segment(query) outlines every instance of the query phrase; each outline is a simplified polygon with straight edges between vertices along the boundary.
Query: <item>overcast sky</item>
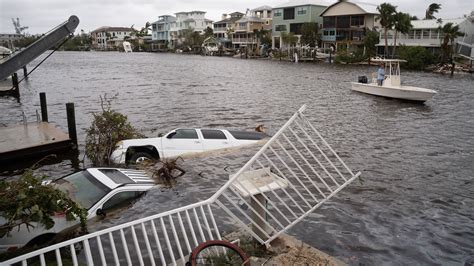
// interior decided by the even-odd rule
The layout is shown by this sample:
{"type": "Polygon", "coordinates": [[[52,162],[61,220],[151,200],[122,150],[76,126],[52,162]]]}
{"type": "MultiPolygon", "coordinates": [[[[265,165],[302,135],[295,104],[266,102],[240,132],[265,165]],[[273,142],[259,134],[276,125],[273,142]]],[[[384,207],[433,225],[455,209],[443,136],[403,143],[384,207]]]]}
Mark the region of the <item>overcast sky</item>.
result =
{"type": "MultiPolygon", "coordinates": [[[[19,18],[22,26],[29,26],[28,33],[32,34],[43,33],[51,29],[67,19],[71,15],[78,15],[80,22],[76,34],[81,29],[88,32],[102,26],[118,26],[129,27],[133,24],[135,29],[140,29],[147,21],[152,22],[157,20],[158,16],[183,11],[201,10],[207,12],[206,17],[215,21],[220,20],[222,13],[230,13],[236,11],[244,13],[247,8],[252,9],[263,5],[276,6],[289,2],[286,0],[235,0],[231,1],[217,0],[202,0],[198,1],[190,0],[0,0],[0,33],[13,33],[14,29],[11,18],[19,18]]],[[[433,2],[440,3],[442,7],[439,13],[434,15],[443,18],[453,18],[460,17],[474,10],[474,0],[468,0],[391,0],[390,3],[397,6],[399,11],[407,12],[422,18],[428,5],[433,2]]],[[[359,1],[378,5],[386,1],[368,0],[359,1]]],[[[329,3],[333,3],[337,1],[325,0],[329,3]]]]}

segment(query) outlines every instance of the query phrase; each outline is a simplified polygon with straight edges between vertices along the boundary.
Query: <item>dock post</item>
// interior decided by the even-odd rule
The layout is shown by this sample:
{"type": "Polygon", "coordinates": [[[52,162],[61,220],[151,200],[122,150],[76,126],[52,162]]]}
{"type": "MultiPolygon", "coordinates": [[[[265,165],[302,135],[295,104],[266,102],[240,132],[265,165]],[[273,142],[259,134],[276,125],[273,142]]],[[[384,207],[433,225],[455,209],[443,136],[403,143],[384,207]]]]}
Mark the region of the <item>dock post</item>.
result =
{"type": "Polygon", "coordinates": [[[67,118],[68,128],[69,137],[73,142],[75,146],[74,148],[77,149],[77,135],[75,118],[75,114],[74,103],[66,103],[67,118]]]}
{"type": "Polygon", "coordinates": [[[40,95],[40,100],[41,114],[42,122],[48,122],[48,114],[47,107],[46,94],[43,92],[42,92],[38,95],[40,95]]]}
{"type": "Polygon", "coordinates": [[[23,67],[23,71],[24,79],[28,79],[28,74],[26,65],[24,66],[23,67]]]}
{"type": "Polygon", "coordinates": [[[14,96],[18,98],[20,97],[19,88],[18,76],[17,73],[13,73],[12,76],[12,82],[14,90],[14,96]]]}

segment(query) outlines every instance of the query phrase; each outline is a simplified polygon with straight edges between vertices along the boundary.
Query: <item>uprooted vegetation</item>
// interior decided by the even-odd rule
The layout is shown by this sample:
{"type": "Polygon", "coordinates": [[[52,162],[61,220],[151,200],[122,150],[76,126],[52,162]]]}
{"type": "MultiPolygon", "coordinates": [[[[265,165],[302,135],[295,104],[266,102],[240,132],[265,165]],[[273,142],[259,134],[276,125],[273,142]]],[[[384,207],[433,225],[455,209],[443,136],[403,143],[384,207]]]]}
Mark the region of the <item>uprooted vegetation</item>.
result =
{"type": "Polygon", "coordinates": [[[161,159],[157,161],[153,160],[146,160],[139,164],[139,168],[140,168],[150,173],[152,177],[157,183],[162,184],[166,186],[172,187],[175,183],[175,179],[179,177],[184,175],[186,172],[178,163],[179,160],[184,161],[181,157],[175,157],[177,158],[161,159]]]}
{"type": "Polygon", "coordinates": [[[86,149],[85,154],[91,161],[94,166],[107,166],[111,165],[111,154],[113,151],[117,142],[125,139],[140,138],[144,136],[128,122],[128,117],[112,109],[112,100],[114,100],[117,95],[108,99],[106,94],[104,97],[100,96],[102,112],[97,113],[93,113],[93,120],[91,126],[86,131],[86,149]]]}

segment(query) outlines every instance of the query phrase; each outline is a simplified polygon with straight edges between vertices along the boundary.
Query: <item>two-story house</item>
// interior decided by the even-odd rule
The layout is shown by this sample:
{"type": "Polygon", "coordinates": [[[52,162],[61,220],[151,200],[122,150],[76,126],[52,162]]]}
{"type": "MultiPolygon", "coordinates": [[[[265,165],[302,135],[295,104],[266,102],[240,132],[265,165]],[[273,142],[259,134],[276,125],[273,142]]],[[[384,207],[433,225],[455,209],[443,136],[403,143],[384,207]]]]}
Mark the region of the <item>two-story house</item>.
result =
{"type": "Polygon", "coordinates": [[[363,40],[367,31],[375,28],[380,29],[380,23],[375,20],[378,13],[376,9],[377,5],[362,3],[356,3],[348,1],[340,1],[327,7],[321,14],[323,18],[322,37],[321,37],[324,49],[332,47],[336,50],[343,48],[344,49],[352,50],[363,45],[363,40]]]}
{"type": "Polygon", "coordinates": [[[229,48],[232,46],[232,36],[234,31],[235,23],[237,20],[241,19],[244,15],[243,13],[239,12],[232,12],[234,13],[226,14],[222,14],[221,20],[213,23],[213,31],[214,35],[218,40],[224,47],[229,48]]]}
{"type": "Polygon", "coordinates": [[[254,32],[255,30],[259,30],[263,29],[265,25],[265,21],[257,17],[249,16],[244,16],[235,22],[234,31],[232,39],[232,43],[234,48],[247,47],[254,49],[258,42],[257,37],[254,32]]]}
{"type": "Polygon", "coordinates": [[[106,27],[101,27],[91,32],[92,44],[93,49],[104,50],[114,50],[122,48],[123,41],[127,39],[132,38],[132,33],[135,31],[131,28],[123,27],[110,27],[104,26],[106,27]]]}
{"type": "Polygon", "coordinates": [[[267,30],[271,30],[272,28],[272,7],[268,6],[269,5],[264,5],[251,10],[250,9],[251,15],[252,17],[256,17],[262,19],[264,22],[263,29],[267,30]]]}
{"type": "Polygon", "coordinates": [[[212,23],[213,21],[206,18],[205,17],[206,12],[202,11],[192,11],[188,12],[181,12],[175,13],[176,17],[175,21],[171,23],[170,34],[170,43],[173,48],[180,44],[182,40],[180,35],[181,31],[187,29],[191,29],[196,32],[203,33],[207,27],[212,28],[212,23]]]}
{"type": "Polygon", "coordinates": [[[314,22],[321,26],[323,18],[319,15],[329,5],[323,1],[297,0],[276,7],[272,9],[273,16],[272,21],[273,25],[272,32],[272,48],[280,48],[283,44],[281,37],[281,32],[290,32],[299,37],[301,36],[300,28],[305,23],[314,22]]]}
{"type": "MultiPolygon", "coordinates": [[[[406,34],[397,33],[397,46],[403,45],[410,46],[419,46],[424,47],[433,53],[440,52],[442,41],[443,43],[444,35],[438,28],[450,23],[459,27],[459,31],[463,33],[463,36],[458,37],[455,41],[455,52],[464,56],[474,58],[474,11],[471,15],[463,18],[449,19],[442,19],[440,24],[437,20],[411,20],[412,29],[406,34]]],[[[394,44],[394,30],[389,30],[387,36],[387,40],[389,52],[390,52],[394,44]]],[[[385,46],[385,40],[382,32],[380,35],[380,42],[378,45],[378,54],[383,54],[383,50],[385,46]]]]}
{"type": "Polygon", "coordinates": [[[158,17],[158,21],[153,22],[152,25],[152,40],[153,44],[156,44],[158,49],[168,48],[170,40],[170,36],[171,24],[177,20],[174,16],[167,15],[163,15],[158,17]]]}

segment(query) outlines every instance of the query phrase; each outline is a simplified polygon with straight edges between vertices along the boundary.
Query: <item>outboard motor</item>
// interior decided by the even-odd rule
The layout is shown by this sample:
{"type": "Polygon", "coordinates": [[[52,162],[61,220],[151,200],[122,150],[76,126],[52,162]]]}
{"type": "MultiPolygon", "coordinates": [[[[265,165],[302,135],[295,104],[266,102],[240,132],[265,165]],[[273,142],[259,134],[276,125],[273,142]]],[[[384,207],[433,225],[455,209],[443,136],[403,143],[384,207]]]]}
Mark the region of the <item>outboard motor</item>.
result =
{"type": "Polygon", "coordinates": [[[361,83],[367,84],[368,82],[367,76],[359,76],[358,78],[358,82],[361,83]]]}

